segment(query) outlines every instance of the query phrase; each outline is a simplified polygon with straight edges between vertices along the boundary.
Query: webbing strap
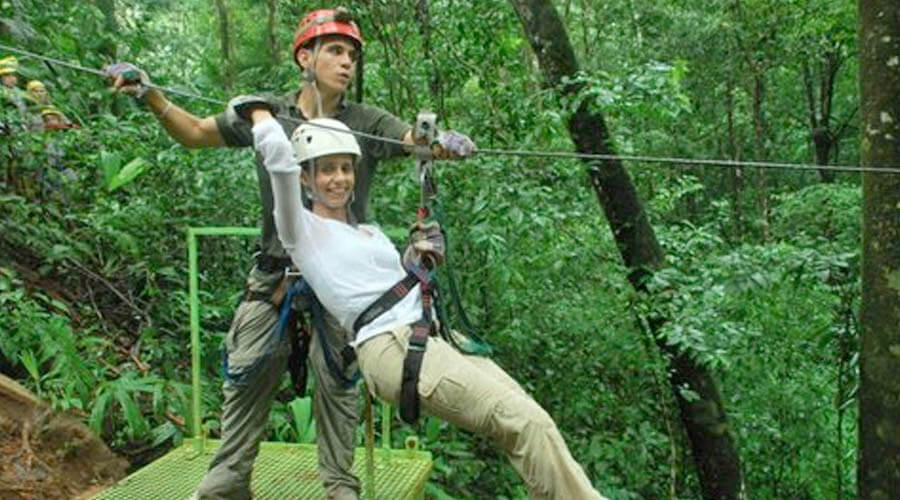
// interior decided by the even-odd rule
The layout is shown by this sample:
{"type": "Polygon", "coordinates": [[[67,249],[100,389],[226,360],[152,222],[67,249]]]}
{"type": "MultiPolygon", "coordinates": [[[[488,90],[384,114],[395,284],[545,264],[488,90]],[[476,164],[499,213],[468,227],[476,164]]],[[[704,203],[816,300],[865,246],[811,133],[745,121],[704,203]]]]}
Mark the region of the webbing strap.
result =
{"type": "Polygon", "coordinates": [[[272,297],[273,293],[270,291],[256,291],[246,290],[239,302],[250,301],[260,301],[265,302],[272,303],[272,297]]]}
{"type": "Polygon", "coordinates": [[[428,339],[432,330],[433,323],[427,322],[423,319],[413,324],[406,357],[403,364],[400,403],[400,417],[409,424],[415,424],[420,414],[420,404],[417,389],[418,381],[428,339]]]}
{"type": "MultiPolygon", "coordinates": [[[[274,326],[271,334],[266,338],[262,354],[249,366],[237,371],[233,370],[229,363],[227,350],[223,350],[222,365],[223,377],[226,382],[235,386],[246,386],[255,376],[261,366],[269,361],[283,339],[285,334],[291,327],[291,305],[294,294],[299,292],[303,286],[298,282],[294,282],[288,289],[287,293],[278,309],[278,321],[274,326]]],[[[246,291],[242,300],[266,302],[275,307],[271,299],[271,293],[255,292],[246,291]]]]}
{"type": "Polygon", "coordinates": [[[355,353],[349,345],[345,346],[341,353],[342,366],[339,366],[331,354],[324,323],[324,311],[322,306],[315,295],[307,285],[309,292],[308,297],[310,301],[310,306],[314,329],[318,334],[326,364],[333,377],[340,382],[345,389],[352,387],[357,383],[361,375],[358,369],[355,372],[352,377],[346,377],[343,370],[355,360],[355,353]],[[348,356],[347,348],[353,357],[348,356]]]}
{"type": "Polygon", "coordinates": [[[358,316],[353,325],[353,334],[355,338],[359,330],[385,312],[389,310],[407,295],[412,288],[419,282],[419,277],[412,272],[408,272],[408,274],[394,285],[371,304],[358,316]]]}

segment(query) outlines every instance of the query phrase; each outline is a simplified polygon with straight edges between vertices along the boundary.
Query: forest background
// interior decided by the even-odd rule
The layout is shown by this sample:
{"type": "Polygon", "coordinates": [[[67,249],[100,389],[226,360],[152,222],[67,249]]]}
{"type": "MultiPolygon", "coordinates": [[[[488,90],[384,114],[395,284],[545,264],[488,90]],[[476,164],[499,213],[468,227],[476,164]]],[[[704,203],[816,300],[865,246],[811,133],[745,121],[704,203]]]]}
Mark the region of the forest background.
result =
{"type": "MultiPolygon", "coordinates": [[[[636,292],[582,162],[571,159],[481,154],[473,160],[439,165],[439,194],[450,242],[450,260],[469,316],[496,350],[494,356],[552,415],[597,488],[612,499],[700,498],[702,488],[678,406],[700,397],[687,385],[671,387],[671,352],[685,354],[715,382],[725,414],[713,416],[738,449],[744,487],[753,499],[855,498],[860,279],[860,175],[821,169],[764,169],[625,161],[637,193],[665,256],[662,267],[636,292]]],[[[354,4],[366,41],[363,78],[351,95],[412,121],[420,110],[435,110],[442,126],[467,132],[482,148],[572,151],[566,120],[583,106],[603,112],[616,151],[628,155],[835,164],[859,163],[856,6],[827,0],[714,0],[705,2],[568,0],[555,2],[581,69],[556,85],[547,83],[513,3],[429,0],[408,3],[365,0],[354,4]]],[[[256,226],[260,213],[251,151],[185,149],[172,141],[145,108],[107,90],[107,82],[97,76],[20,56],[23,76],[45,81],[57,105],[83,129],[13,138],[21,169],[41,169],[47,140],[57,143],[78,177],[38,193],[0,192],[0,368],[63,410],[74,411],[137,468],[179,443],[189,430],[190,372],[185,234],[188,226],[256,226]]],[[[243,93],[290,91],[300,82],[289,52],[294,27],[313,2],[239,0],[124,2],[112,0],[40,2],[0,1],[0,42],[90,68],[125,59],[145,68],[155,83],[219,100],[243,93]]],[[[221,407],[219,351],[254,248],[251,238],[203,238],[199,242],[205,424],[215,436],[221,407]]],[[[484,441],[430,419],[417,429],[396,424],[395,441],[417,431],[437,461],[428,494],[441,498],[520,498],[525,494],[513,469],[484,441]]],[[[401,241],[419,200],[411,158],[384,165],[374,185],[370,217],[401,241]]],[[[299,403],[285,386],[270,419],[269,440],[310,440],[293,410],[299,403]]],[[[201,116],[218,113],[222,106],[170,95],[175,102],[201,116]]]]}

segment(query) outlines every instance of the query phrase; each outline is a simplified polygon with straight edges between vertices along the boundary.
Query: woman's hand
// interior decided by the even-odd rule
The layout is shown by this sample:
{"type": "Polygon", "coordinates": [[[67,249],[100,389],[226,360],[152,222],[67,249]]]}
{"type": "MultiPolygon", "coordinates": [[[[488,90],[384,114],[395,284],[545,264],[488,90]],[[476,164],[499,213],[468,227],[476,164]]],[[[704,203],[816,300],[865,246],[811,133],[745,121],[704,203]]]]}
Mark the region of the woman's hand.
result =
{"type": "Polygon", "coordinates": [[[250,121],[253,125],[264,119],[273,117],[275,110],[275,105],[262,97],[251,95],[244,95],[233,98],[228,104],[228,108],[236,114],[239,118],[250,121]]]}
{"type": "Polygon", "coordinates": [[[255,108],[250,111],[249,115],[251,123],[256,124],[262,121],[273,117],[271,111],[267,108],[255,108]]]}

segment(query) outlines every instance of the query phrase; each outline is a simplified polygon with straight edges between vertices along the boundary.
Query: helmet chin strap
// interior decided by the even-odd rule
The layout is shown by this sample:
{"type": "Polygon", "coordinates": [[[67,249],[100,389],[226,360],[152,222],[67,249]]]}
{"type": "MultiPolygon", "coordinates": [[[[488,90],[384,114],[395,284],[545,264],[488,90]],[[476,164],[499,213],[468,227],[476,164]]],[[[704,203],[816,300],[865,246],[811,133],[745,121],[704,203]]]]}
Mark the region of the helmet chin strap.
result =
{"type": "Polygon", "coordinates": [[[321,46],[321,37],[315,39],[312,61],[309,67],[304,70],[304,79],[312,86],[315,99],[315,111],[316,115],[310,118],[324,117],[322,99],[322,97],[317,85],[317,79],[316,69],[317,61],[321,46]]]}

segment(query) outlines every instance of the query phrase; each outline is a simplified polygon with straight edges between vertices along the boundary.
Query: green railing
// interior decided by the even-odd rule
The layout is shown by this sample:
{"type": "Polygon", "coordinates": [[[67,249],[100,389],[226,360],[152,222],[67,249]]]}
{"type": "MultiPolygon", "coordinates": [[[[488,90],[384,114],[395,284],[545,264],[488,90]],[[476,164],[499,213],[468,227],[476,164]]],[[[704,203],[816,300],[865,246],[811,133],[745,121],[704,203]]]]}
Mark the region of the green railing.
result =
{"type": "Polygon", "coordinates": [[[188,227],[187,234],[189,281],[189,298],[191,346],[192,382],[192,432],[195,439],[197,452],[202,454],[204,447],[203,439],[204,435],[201,426],[201,379],[200,375],[201,363],[200,355],[201,351],[200,329],[197,236],[257,236],[261,233],[259,228],[236,227],[188,227]]]}

